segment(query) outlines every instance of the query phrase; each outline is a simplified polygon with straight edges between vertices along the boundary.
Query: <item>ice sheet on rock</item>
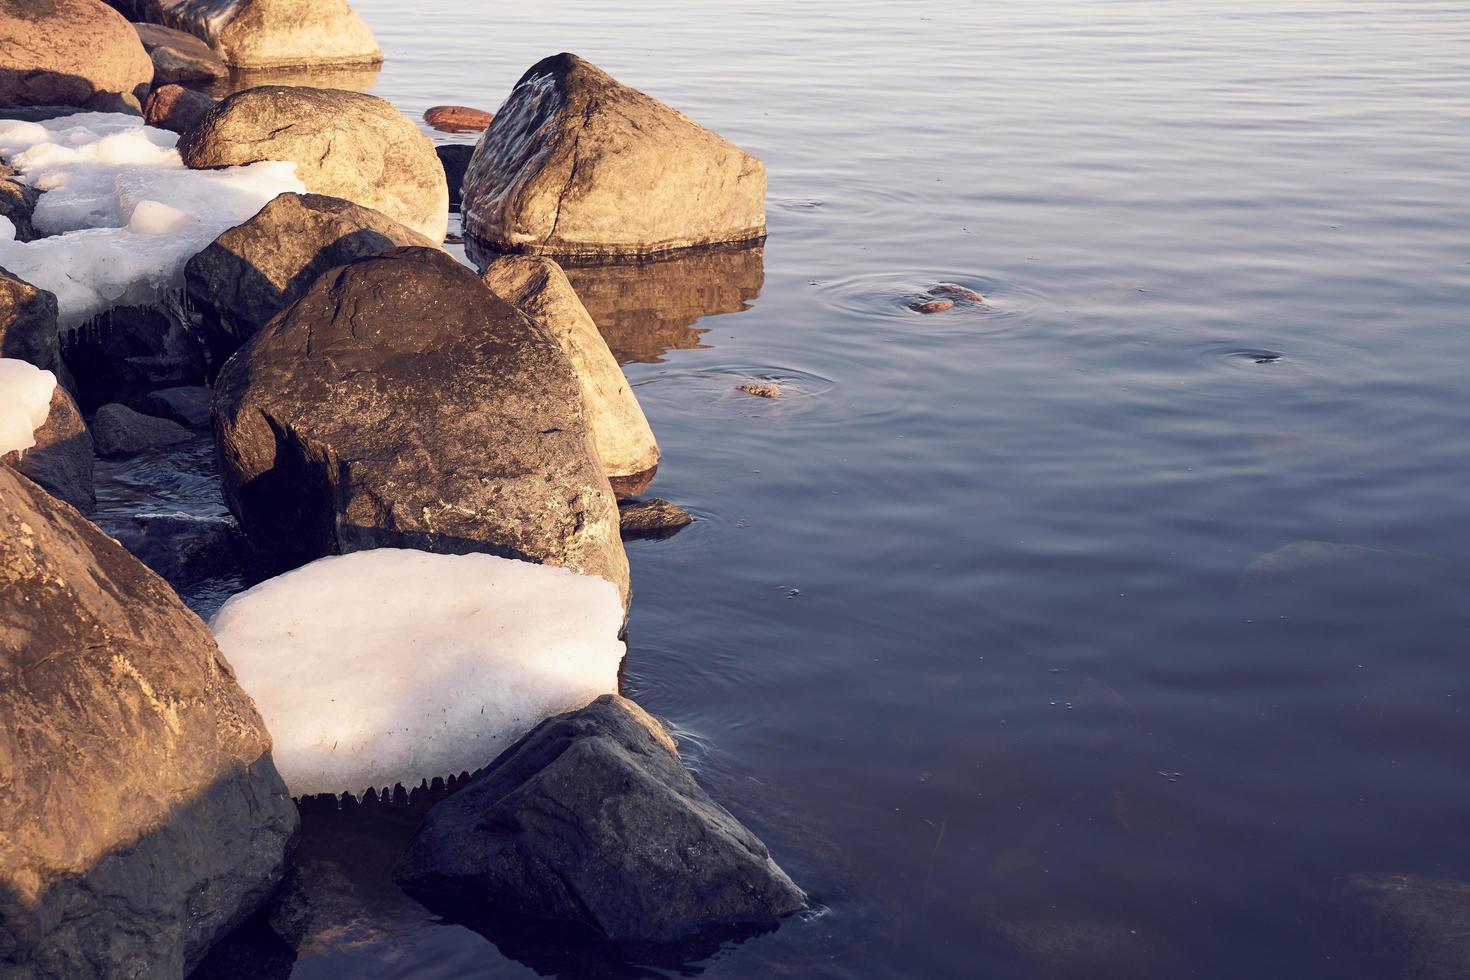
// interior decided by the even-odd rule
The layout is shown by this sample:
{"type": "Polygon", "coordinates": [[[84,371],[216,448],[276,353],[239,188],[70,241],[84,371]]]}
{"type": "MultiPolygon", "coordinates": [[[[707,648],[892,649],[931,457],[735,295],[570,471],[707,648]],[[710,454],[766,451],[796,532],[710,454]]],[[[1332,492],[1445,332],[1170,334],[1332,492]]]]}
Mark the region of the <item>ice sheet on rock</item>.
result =
{"type": "Polygon", "coordinates": [[[0,265],[22,278],[57,295],[61,326],[70,329],[116,305],[154,305],[170,292],[181,289],[184,264],[222,232],[248,219],[278,193],[306,189],[295,176],[295,163],[263,162],[217,170],[190,170],[184,166],[175,147],[178,134],[146,126],[140,118],[121,114],[81,113],[41,122],[0,121],[0,153],[27,183],[43,190],[31,221],[46,238],[23,244],[0,232],[0,265]]]}
{"type": "Polygon", "coordinates": [[[558,568],[482,554],[443,555],[403,549],[381,549],[325,558],[267,581],[228,600],[211,622],[218,642],[245,690],[252,695],[274,740],[273,758],[292,794],[358,792],[399,782],[406,785],[483,766],[524,732],[549,715],[581,707],[600,694],[615,691],[624,646],[616,637],[624,617],[617,589],[607,581],[558,568]]]}
{"type": "Polygon", "coordinates": [[[38,368],[26,361],[0,357],[0,456],[13,451],[27,449],[35,445],[34,433],[47,419],[57,379],[52,372],[38,368]]]}

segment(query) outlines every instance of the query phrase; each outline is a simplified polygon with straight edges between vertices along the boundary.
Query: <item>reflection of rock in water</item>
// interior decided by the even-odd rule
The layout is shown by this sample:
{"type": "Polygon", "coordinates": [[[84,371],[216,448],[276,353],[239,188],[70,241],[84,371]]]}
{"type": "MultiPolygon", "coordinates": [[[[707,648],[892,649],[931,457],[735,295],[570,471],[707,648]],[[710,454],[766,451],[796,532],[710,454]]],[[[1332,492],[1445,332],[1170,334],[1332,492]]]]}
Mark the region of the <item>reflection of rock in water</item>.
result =
{"type": "Polygon", "coordinates": [[[266,85],[299,86],[336,89],[366,93],[374,88],[378,79],[379,65],[345,65],[267,69],[233,69],[230,76],[190,87],[196,88],[217,99],[251,88],[266,85]]]}
{"type": "MultiPolygon", "coordinates": [[[[642,261],[562,266],[568,277],[619,363],[661,363],[667,350],[701,348],[700,335],[706,330],[694,326],[703,317],[744,311],[760,293],[764,280],[763,247],[695,249],[642,261]]],[[[482,270],[497,254],[469,238],[466,242],[467,256],[482,270]]]]}

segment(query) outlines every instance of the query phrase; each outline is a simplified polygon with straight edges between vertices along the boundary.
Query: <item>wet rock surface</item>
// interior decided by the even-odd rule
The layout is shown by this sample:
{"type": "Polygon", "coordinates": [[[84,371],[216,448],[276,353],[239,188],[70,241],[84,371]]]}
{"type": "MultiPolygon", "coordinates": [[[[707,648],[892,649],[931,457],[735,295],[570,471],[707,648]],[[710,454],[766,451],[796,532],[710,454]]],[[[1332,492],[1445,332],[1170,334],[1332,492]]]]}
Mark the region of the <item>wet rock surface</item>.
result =
{"type": "Polygon", "coordinates": [[[195,516],[183,513],[133,514],[128,526],[117,531],[115,538],[137,558],[178,589],[199,580],[231,573],[248,565],[250,561],[248,546],[236,523],[228,517],[195,516]]]}
{"type": "Polygon", "coordinates": [[[773,920],[803,907],[807,897],[781,870],[758,839],[706,795],[680,761],[675,744],[658,722],[627,699],[607,694],[581,710],[546,720],[495,760],[480,776],[431,811],[394,871],[398,882],[425,901],[469,902],[537,917],[579,923],[614,939],[665,941],[691,935],[706,927],[773,920]]]}
{"type": "Polygon", "coordinates": [[[183,975],[200,960],[210,945],[265,902],[279,879],[298,818],[269,757],[270,742],[248,697],[239,689],[203,623],[183,606],[165,583],[90,523],[18,475],[0,467],[0,695],[0,754],[10,799],[0,814],[0,974],[43,978],[183,975]]]}
{"type": "Polygon", "coordinates": [[[525,72],[481,139],[467,171],[462,207],[465,232],[503,250],[560,255],[643,255],[697,245],[754,241],[765,237],[765,169],[759,160],[664,104],[623,84],[577,56],[565,53],[542,60],[525,72]]]}
{"type": "Polygon", "coordinates": [[[605,472],[611,479],[626,478],[645,473],[657,467],[660,455],[653,433],[625,375],[561,268],[551,259],[533,256],[502,256],[487,267],[482,278],[492,292],[530,318],[558,341],[576,372],[582,388],[585,417],[605,472]]]}
{"type": "Polygon", "coordinates": [[[646,500],[631,499],[620,501],[619,508],[621,523],[621,534],[624,540],[668,538],[694,521],[689,512],[662,498],[651,498],[646,500]]]}
{"type": "Polygon", "coordinates": [[[153,78],[153,65],[130,23],[119,13],[98,0],[31,0],[0,5],[0,106],[68,106],[112,112],[121,100],[137,112],[153,78]]]}
{"type": "Polygon", "coordinates": [[[322,555],[379,547],[411,547],[446,553],[484,552],[551,564],[606,578],[628,596],[628,570],[618,533],[615,502],[583,417],[580,384],[556,340],[488,291],[474,274],[441,250],[405,248],[355,261],[322,275],[296,304],[261,331],[226,364],[216,383],[214,423],[226,500],[251,542],[296,564],[322,555]]]}
{"type": "Polygon", "coordinates": [[[34,432],[35,446],[0,456],[0,462],[7,463],[52,494],[84,512],[90,512],[95,505],[93,442],[83,418],[72,398],[62,386],[57,385],[53,391],[49,414],[43,425],[34,432]]]}
{"type": "Polygon", "coordinates": [[[134,0],[138,19],[165,25],[201,37],[226,65],[239,68],[274,68],[295,66],[381,63],[383,55],[370,29],[344,0],[134,0]]]}
{"type": "Polygon", "coordinates": [[[276,197],[249,220],[225,232],[187,263],[185,276],[188,297],[200,316],[201,330],[217,366],[277,314],[301,296],[323,271],[360,257],[411,245],[434,247],[434,242],[377,211],[337,198],[316,194],[286,194],[276,197]]]}
{"type": "Polygon", "coordinates": [[[187,441],[192,438],[188,430],[172,420],[142,414],[120,404],[110,403],[99,408],[92,418],[91,433],[96,452],[99,456],[123,456],[187,441]]]}
{"type": "Polygon", "coordinates": [[[199,124],[177,144],[185,165],[194,168],[220,167],[269,160],[296,162],[297,176],[310,192],[341,198],[379,211],[437,243],[445,238],[448,219],[448,193],[443,169],[430,141],[389,102],[368,95],[331,89],[266,85],[238,92],[222,100],[199,124]]]}

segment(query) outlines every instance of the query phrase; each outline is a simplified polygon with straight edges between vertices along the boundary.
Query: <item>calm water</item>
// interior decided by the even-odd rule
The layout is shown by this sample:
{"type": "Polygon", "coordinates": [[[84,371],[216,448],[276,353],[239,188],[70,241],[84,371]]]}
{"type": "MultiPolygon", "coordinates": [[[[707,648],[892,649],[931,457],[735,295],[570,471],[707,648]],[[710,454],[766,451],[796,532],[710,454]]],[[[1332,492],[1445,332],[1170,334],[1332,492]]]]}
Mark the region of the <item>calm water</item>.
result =
{"type": "Polygon", "coordinates": [[[625,692],[668,721],[710,792],[754,827],[823,911],[685,964],[615,967],[611,951],[568,955],[517,934],[444,923],[385,889],[373,915],[295,960],[294,978],[522,976],[897,977],[1382,977],[1391,969],[1368,955],[1366,918],[1336,902],[1342,876],[1401,871],[1470,881],[1470,674],[1466,594],[1470,468],[1470,6],[1411,0],[955,3],[567,3],[527,5],[357,0],[389,58],[372,89],[412,115],[442,101],[496,108],[522,70],[544,55],[571,49],[757,153],[770,168],[769,241],[762,252],[580,279],[634,382],[666,456],[654,492],[694,510],[700,521],[671,540],[630,545],[635,591],[625,692]],[[988,303],[924,317],[906,306],[940,280],[980,289],[988,303]],[[786,385],[778,403],[732,391],[750,376],[786,385]]]}

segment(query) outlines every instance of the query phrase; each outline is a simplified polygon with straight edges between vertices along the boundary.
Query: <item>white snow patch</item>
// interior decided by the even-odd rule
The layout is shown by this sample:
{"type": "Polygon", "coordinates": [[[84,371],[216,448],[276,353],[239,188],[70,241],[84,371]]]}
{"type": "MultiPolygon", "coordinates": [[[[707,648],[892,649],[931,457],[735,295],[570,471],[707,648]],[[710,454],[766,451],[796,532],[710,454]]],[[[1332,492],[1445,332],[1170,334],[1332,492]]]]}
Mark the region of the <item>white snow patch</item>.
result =
{"type": "Polygon", "coordinates": [[[411,788],[425,779],[478,769],[545,717],[584,706],[597,696],[615,691],[624,644],[616,639],[624,616],[617,589],[605,580],[558,568],[482,554],[443,555],[404,549],[379,549],[320,559],[230,598],[210,624],[242,687],[254,698],[274,742],[273,758],[292,795],[353,792],[400,783],[411,788]]]}
{"type": "Polygon", "coordinates": [[[158,305],[167,294],[182,289],[184,264],[222,232],[249,219],[280,192],[305,192],[291,162],[263,162],[217,170],[186,169],[175,147],[177,134],[147,126],[138,117],[109,113],[81,113],[41,122],[0,121],[0,153],[27,183],[43,190],[32,219],[37,231],[50,237],[23,244],[0,228],[0,267],[57,295],[61,327],[68,330],[117,305],[158,305]]]}
{"type": "Polygon", "coordinates": [[[0,456],[13,451],[28,449],[35,445],[34,432],[46,422],[56,383],[55,374],[18,359],[0,358],[0,456]]]}

